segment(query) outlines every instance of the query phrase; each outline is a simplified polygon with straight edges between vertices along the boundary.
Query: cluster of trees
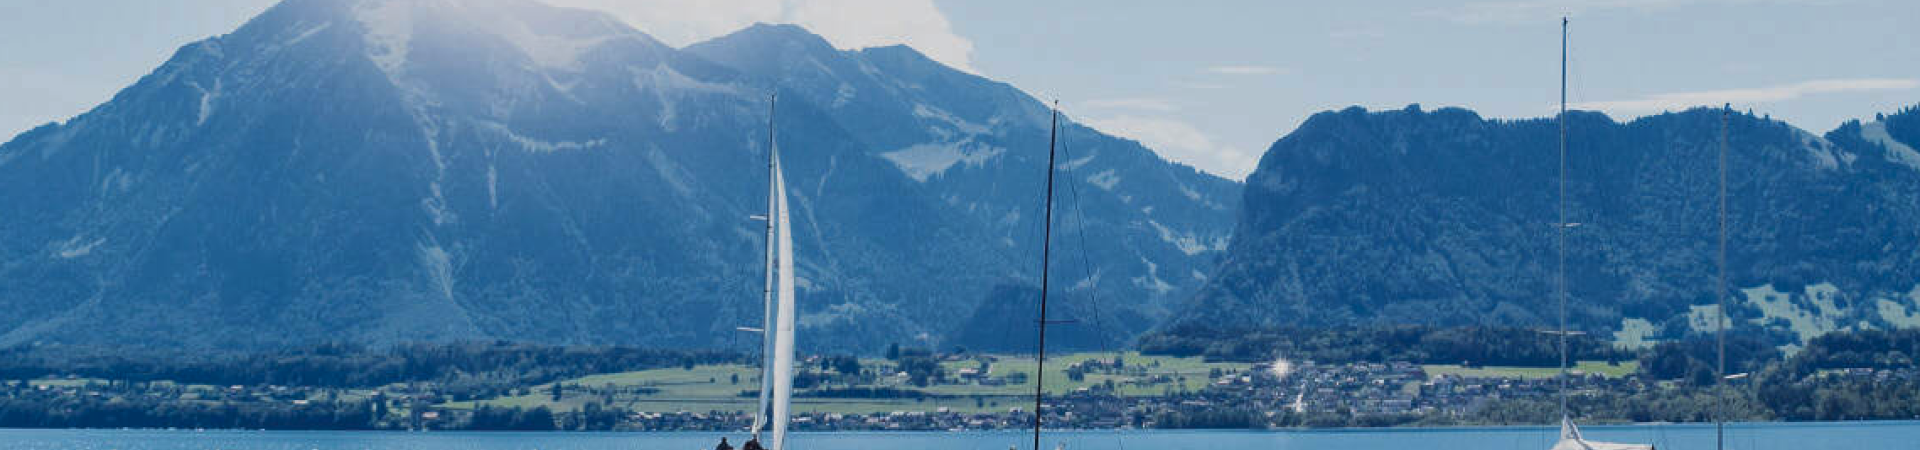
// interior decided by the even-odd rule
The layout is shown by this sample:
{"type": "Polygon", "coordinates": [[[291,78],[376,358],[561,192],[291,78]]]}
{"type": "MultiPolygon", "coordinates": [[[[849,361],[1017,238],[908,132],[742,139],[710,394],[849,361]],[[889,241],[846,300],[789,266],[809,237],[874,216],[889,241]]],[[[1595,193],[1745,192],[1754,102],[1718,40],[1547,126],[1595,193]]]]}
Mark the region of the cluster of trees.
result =
{"type": "MultiPolygon", "coordinates": [[[[402,384],[431,390],[435,401],[496,397],[524,387],[592,374],[740,361],[739,355],[709,351],[663,350],[616,347],[564,347],[494,342],[408,344],[379,348],[350,344],[332,344],[257,353],[205,354],[125,353],[102,349],[63,347],[19,347],[0,350],[0,427],[147,427],[289,429],[369,429],[407,427],[412,419],[392,412],[391,400],[378,396],[369,400],[335,401],[332,396],[298,405],[285,399],[222,398],[216,402],[186,398],[180,389],[152,389],[152,382],[163,381],[181,385],[294,387],[301,392],[374,387],[402,384]],[[68,377],[110,380],[105,384],[71,392],[35,390],[25,380],[68,377]]],[[[440,426],[491,430],[609,429],[626,413],[594,404],[582,410],[559,413],[544,409],[480,408],[471,412],[446,411],[463,419],[440,422],[440,426]]]]}
{"type": "MultiPolygon", "coordinates": [[[[1732,421],[1771,420],[1809,421],[1814,420],[1920,419],[1920,366],[1912,355],[1920,354],[1920,329],[1837,331],[1810,340],[1805,348],[1788,358],[1768,344],[1765,335],[1734,333],[1727,341],[1728,374],[1747,374],[1717,384],[1713,365],[1718,357],[1715,340],[1703,339],[1660,344],[1640,357],[1642,377],[1682,381],[1678,386],[1633,392],[1599,392],[1574,397],[1570,405],[1583,416],[1599,420],[1646,422],[1709,421],[1716,415],[1732,421]]],[[[1551,400],[1511,400],[1498,402],[1457,421],[1464,424],[1536,423],[1557,407],[1551,400]]]]}
{"type": "Polygon", "coordinates": [[[626,409],[618,407],[606,407],[597,402],[588,402],[579,410],[562,416],[559,425],[563,430],[592,431],[605,431],[618,429],[630,414],[626,409]]]}
{"type": "Polygon", "coordinates": [[[76,377],[131,381],[171,381],[181,383],[221,385],[275,385],[336,388],[380,386],[397,383],[434,383],[444,394],[459,399],[498,395],[502,390],[592,374],[739,361],[743,358],[737,354],[708,351],[646,349],[623,347],[565,347],[499,342],[468,342],[464,343],[416,343],[378,349],[356,344],[326,344],[309,347],[246,354],[200,354],[126,353],[64,347],[24,347],[0,350],[0,380],[72,375],[76,377]]]}
{"type": "Polygon", "coordinates": [[[1759,399],[1780,419],[1798,421],[1821,420],[1909,420],[1920,419],[1920,380],[1912,379],[1874,380],[1835,376],[1831,377],[1815,377],[1796,383],[1778,385],[1760,384],[1755,390],[1759,399]]]}
{"type": "Polygon", "coordinates": [[[484,431],[545,431],[554,430],[556,426],[556,415],[548,408],[543,406],[527,409],[517,407],[507,408],[500,408],[482,405],[472,411],[465,428],[469,430],[484,431]]]}
{"type": "MultiPolygon", "coordinates": [[[[1307,359],[1323,362],[1408,361],[1415,363],[1517,366],[1553,366],[1559,363],[1559,336],[1530,329],[1503,327],[1451,327],[1395,326],[1320,328],[1217,329],[1196,325],[1185,325],[1140,337],[1141,353],[1185,357],[1202,356],[1209,360],[1251,362],[1270,361],[1274,358],[1307,359]]],[[[1591,336],[1579,335],[1569,339],[1570,352],[1577,358],[1616,361],[1634,358],[1633,352],[1615,349],[1609,344],[1591,336]]]]}
{"type": "MultiPolygon", "coordinates": [[[[1798,382],[1779,384],[1740,383],[1728,388],[1688,388],[1653,390],[1635,393],[1589,393],[1573,397],[1569,405],[1579,416],[1596,421],[1634,422],[1710,422],[1716,415],[1729,421],[1756,421],[1907,420],[1920,419],[1920,384],[1912,380],[1864,380],[1839,377],[1819,377],[1798,382]]],[[[1553,399],[1512,399],[1492,403],[1464,417],[1435,417],[1422,420],[1425,425],[1481,425],[1540,424],[1555,416],[1557,404],[1553,399]]]]}
{"type": "Polygon", "coordinates": [[[1859,368],[1890,369],[1920,367],[1915,358],[1920,358],[1920,329],[1910,329],[1892,330],[1868,330],[1826,334],[1810,340],[1806,348],[1795,356],[1790,367],[1794,374],[1805,375],[1819,370],[1859,368]]]}
{"type": "MultiPolygon", "coordinates": [[[[1128,373],[1128,367],[1123,356],[1116,355],[1110,362],[1100,358],[1086,359],[1068,366],[1066,373],[1069,380],[1078,382],[1084,380],[1086,375],[1090,373],[1117,374],[1123,374],[1128,373]]],[[[1139,367],[1133,372],[1144,375],[1145,367],[1139,367]]]]}
{"type": "Polygon", "coordinates": [[[1751,388],[1760,401],[1769,406],[1776,417],[1795,420],[1920,419],[1920,364],[1915,355],[1920,355],[1920,328],[1894,330],[1871,330],[1831,333],[1810,340],[1805,348],[1793,356],[1759,371],[1752,378],[1751,388]]]}
{"type": "Polygon", "coordinates": [[[896,344],[891,344],[887,350],[886,357],[895,363],[899,371],[907,373],[909,378],[909,383],[915,386],[924,387],[942,382],[946,379],[946,375],[940,364],[938,357],[929,349],[919,348],[903,348],[896,344]]]}
{"type": "MultiPolygon", "coordinates": [[[[1644,351],[1639,358],[1641,373],[1655,379],[1672,380],[1686,380],[1695,385],[1713,385],[1716,378],[1719,347],[1717,340],[1696,335],[1693,339],[1660,343],[1644,351]]],[[[1726,373],[1730,374],[1755,372],[1769,364],[1779,362],[1784,356],[1767,335],[1749,330],[1743,330],[1729,333],[1725,346],[1726,354],[1726,373]]]]}
{"type": "Polygon", "coordinates": [[[214,404],[134,397],[108,398],[89,396],[0,396],[0,428],[164,428],[332,430],[375,429],[378,418],[374,403],[361,401],[317,402],[306,405],[267,405],[240,403],[224,403],[214,404]]]}
{"type": "Polygon", "coordinates": [[[848,355],[834,355],[823,357],[820,362],[821,369],[824,371],[831,371],[843,375],[858,375],[863,368],[857,357],[848,355]]]}
{"type": "Polygon", "coordinates": [[[1153,426],[1158,429],[1263,429],[1270,425],[1264,413],[1248,408],[1193,408],[1189,409],[1158,411],[1153,416],[1153,426]]]}
{"type": "Polygon", "coordinates": [[[102,395],[63,395],[14,386],[0,400],[0,428],[162,428],[312,430],[361,430],[406,429],[423,426],[439,429],[490,431],[532,431],[565,430],[599,431],[621,429],[631,412],[623,408],[603,406],[601,402],[591,400],[578,409],[558,413],[546,407],[523,408],[481,405],[471,410],[431,410],[441,416],[429,421],[419,415],[429,410],[407,411],[399,409],[399,400],[379,397],[355,400],[319,400],[301,404],[281,402],[197,401],[117,393],[102,395]]]}
{"type": "Polygon", "coordinates": [[[1892,116],[1878,115],[1877,119],[1885,122],[1885,126],[1889,135],[1897,140],[1904,142],[1913,142],[1920,141],[1920,105],[1915,105],[1902,108],[1892,116]]]}
{"type": "MultiPolygon", "coordinates": [[[[1756,421],[1771,420],[1777,416],[1748,391],[1733,389],[1715,390],[1707,389],[1682,388],[1649,390],[1638,392],[1586,392],[1569,398],[1569,408],[1574,415],[1590,422],[1710,422],[1717,415],[1729,421],[1756,421]]],[[[1421,419],[1423,425],[1498,425],[1549,424],[1558,420],[1558,401],[1553,398],[1528,398],[1495,401],[1462,417],[1435,416],[1421,419]]]]}

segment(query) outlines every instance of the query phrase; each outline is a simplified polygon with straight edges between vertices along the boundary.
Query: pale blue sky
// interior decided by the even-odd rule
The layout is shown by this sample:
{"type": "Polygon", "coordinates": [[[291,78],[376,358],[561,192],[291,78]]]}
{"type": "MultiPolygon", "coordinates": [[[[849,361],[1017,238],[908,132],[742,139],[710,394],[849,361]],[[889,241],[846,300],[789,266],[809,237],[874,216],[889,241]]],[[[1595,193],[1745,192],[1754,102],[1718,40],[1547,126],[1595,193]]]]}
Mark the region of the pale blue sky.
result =
{"type": "MultiPolygon", "coordinates": [[[[1296,2],[1288,1],[767,0],[548,0],[553,3],[609,10],[675,46],[724,33],[752,21],[798,22],[846,48],[903,41],[949,63],[1014,84],[1040,97],[1060,99],[1071,115],[1110,132],[1142,140],[1169,157],[1230,178],[1242,178],[1266,147],[1314,112],[1354,105],[1376,108],[1463,106],[1493,117],[1549,116],[1557,99],[1558,16],[1574,18],[1572,101],[1625,118],[1691,105],[1730,102],[1820,133],[1849,118],[1864,118],[1920,101],[1920,2],[1908,0],[1570,0],[1534,2],[1505,0],[1296,2]]],[[[202,0],[178,2],[0,0],[0,135],[10,136],[39,123],[62,120],[96,105],[161,62],[183,43],[230,31],[273,0],[202,0]]]]}

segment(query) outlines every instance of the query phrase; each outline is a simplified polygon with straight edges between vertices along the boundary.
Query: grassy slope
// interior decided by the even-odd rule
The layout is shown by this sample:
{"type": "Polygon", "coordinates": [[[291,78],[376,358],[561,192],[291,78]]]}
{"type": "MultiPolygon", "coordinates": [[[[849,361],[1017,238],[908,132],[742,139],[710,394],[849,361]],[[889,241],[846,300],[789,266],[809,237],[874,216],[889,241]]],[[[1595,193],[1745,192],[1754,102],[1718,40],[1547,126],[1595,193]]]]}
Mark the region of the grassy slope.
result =
{"type": "MultiPolygon", "coordinates": [[[[617,388],[642,387],[660,390],[656,393],[635,395],[623,393],[615,395],[614,403],[640,411],[659,412],[689,411],[693,412],[750,410],[755,399],[739,394],[757,389],[757,368],[726,364],[722,366],[698,366],[690,370],[678,368],[594,375],[560,382],[564,384],[599,389],[611,384],[617,388]],[[741,377],[738,385],[731,383],[731,374],[741,377]]],[[[1031,408],[1032,376],[1026,383],[997,386],[968,385],[938,385],[917,389],[930,394],[959,397],[944,399],[843,399],[795,398],[793,407],[799,412],[842,413],[880,413],[898,411],[934,411],[942,407],[961,412],[1002,412],[1015,407],[1031,408]]],[[[1169,389],[1199,390],[1212,380],[1206,379],[1210,370],[1237,371],[1250,369],[1250,363],[1208,363],[1196,358],[1151,357],[1132,352],[1123,354],[1127,365],[1149,367],[1148,376],[1165,374],[1175,378],[1175,383],[1145,386],[1124,384],[1135,376],[1090,374],[1078,382],[1067,379],[1066,366],[1089,359],[1111,359],[1112,353],[1078,353],[1049,357],[1045,384],[1049,394],[1060,394],[1114,380],[1124,395],[1141,396],[1160,395],[1169,389]]],[[[587,402],[601,400],[603,396],[566,394],[559,403],[551,400],[551,384],[536,386],[526,394],[479,401],[450,403],[449,407],[464,408],[483,403],[497,406],[546,407],[564,410],[579,408],[587,402]]],[[[1018,372],[1033,374],[1035,363],[1032,358],[999,357],[989,370],[990,376],[999,377],[1018,372]]],[[[977,366],[975,361],[942,363],[949,372],[977,366]]],[[[909,388],[886,376],[876,387],[909,388]]],[[[880,367],[889,365],[879,360],[862,360],[865,367],[880,367]]]]}

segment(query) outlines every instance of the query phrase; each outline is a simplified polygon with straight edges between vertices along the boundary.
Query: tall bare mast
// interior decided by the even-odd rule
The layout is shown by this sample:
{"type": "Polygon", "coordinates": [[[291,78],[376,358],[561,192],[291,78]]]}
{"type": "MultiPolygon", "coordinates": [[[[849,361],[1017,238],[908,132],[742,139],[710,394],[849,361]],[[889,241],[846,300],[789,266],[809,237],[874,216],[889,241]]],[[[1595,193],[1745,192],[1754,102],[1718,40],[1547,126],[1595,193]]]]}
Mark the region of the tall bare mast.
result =
{"type": "Polygon", "coordinates": [[[1033,450],[1040,450],[1040,436],[1043,423],[1041,409],[1044,393],[1044,380],[1046,353],[1046,330],[1048,323],[1047,309],[1048,301],[1050,265],[1051,218],[1053,210],[1053,198],[1055,167],[1055,144],[1057,140],[1059,111],[1057,100],[1054,106],[1050,125],[1049,150],[1047,162],[1046,191],[1043,233],[1043,258],[1041,275],[1039,313],[1037,325],[1038,334],[1036,360],[1033,432],[1033,450]]]}
{"type": "MultiPolygon", "coordinates": [[[[1716,291],[1718,317],[1716,321],[1717,356],[1716,387],[1720,387],[1726,383],[1726,337],[1728,321],[1726,298],[1727,287],[1728,209],[1728,163],[1730,103],[1723,108],[1719,158],[1719,242],[1717,259],[1718,273],[1718,285],[1716,291]]],[[[1723,392],[1718,394],[1719,400],[1714,414],[1716,426],[1716,448],[1724,448],[1724,419],[1726,403],[1723,392]]]]}
{"type": "Polygon", "coordinates": [[[763,355],[760,397],[752,431],[752,439],[758,440],[761,432],[766,426],[771,413],[772,371],[773,361],[775,304],[774,299],[776,252],[775,225],[777,188],[774,182],[777,168],[775,164],[777,148],[775,141],[775,124],[774,117],[778,94],[771,94],[769,104],[767,175],[769,185],[766,216],[762,218],[765,224],[765,255],[763,299],[762,349],[763,355]]]}
{"type": "Polygon", "coordinates": [[[1559,378],[1559,408],[1562,418],[1568,417],[1567,389],[1569,349],[1567,319],[1567,283],[1565,274],[1566,262],[1566,233],[1570,226],[1567,219],[1567,96],[1566,92],[1567,68],[1567,45],[1569,20],[1563,16],[1560,97],[1560,110],[1557,120],[1559,128],[1559,153],[1558,220],[1555,224],[1558,259],[1556,279],[1556,292],[1558,303],[1560,369],[1559,378]]]}
{"type": "Polygon", "coordinates": [[[1651,445],[1589,441],[1584,438],[1570,416],[1568,387],[1570,380],[1570,336],[1578,333],[1568,329],[1568,283],[1566,278],[1567,234],[1570,229],[1580,226],[1580,222],[1568,222],[1568,200],[1567,189],[1568,167],[1568,121],[1567,94],[1569,18],[1562,17],[1562,48],[1560,90],[1560,107],[1557,123],[1559,131],[1558,222],[1554,224],[1557,244],[1558,261],[1555,281],[1558,300],[1558,312],[1559,328],[1557,332],[1560,357],[1558,398],[1561,421],[1560,440],[1551,448],[1555,450],[1654,450],[1651,445]]]}

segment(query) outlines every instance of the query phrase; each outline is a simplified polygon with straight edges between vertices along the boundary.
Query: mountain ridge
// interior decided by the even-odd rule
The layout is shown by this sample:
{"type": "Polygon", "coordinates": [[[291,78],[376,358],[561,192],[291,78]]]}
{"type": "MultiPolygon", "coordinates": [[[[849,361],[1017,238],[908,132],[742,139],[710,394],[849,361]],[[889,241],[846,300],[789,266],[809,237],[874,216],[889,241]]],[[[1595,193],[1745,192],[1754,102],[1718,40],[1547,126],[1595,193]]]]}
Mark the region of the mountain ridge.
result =
{"type": "MultiPolygon", "coordinates": [[[[1417,106],[1373,113],[1360,108],[1318,113],[1271,147],[1247,182],[1240,225],[1217,275],[1170,324],[1265,327],[1385,324],[1549,326],[1551,290],[1556,132],[1552,119],[1488,120],[1458,107],[1425,112],[1417,106]]],[[[1750,113],[1732,115],[1731,272],[1736,324],[1773,333],[1780,344],[1795,344],[1826,330],[1868,326],[1914,326],[1920,267],[1913,224],[1920,222],[1912,200],[1920,190],[1911,166],[1887,145],[1863,145],[1857,120],[1821,137],[1750,113]]],[[[1640,337],[1677,338],[1711,328],[1714,215],[1720,110],[1702,108],[1617,122],[1599,113],[1569,112],[1569,221],[1583,224],[1568,235],[1571,314],[1576,328],[1632,341],[1640,337]]],[[[1903,125],[1915,115],[1911,108],[1886,119],[1903,125]]]]}

